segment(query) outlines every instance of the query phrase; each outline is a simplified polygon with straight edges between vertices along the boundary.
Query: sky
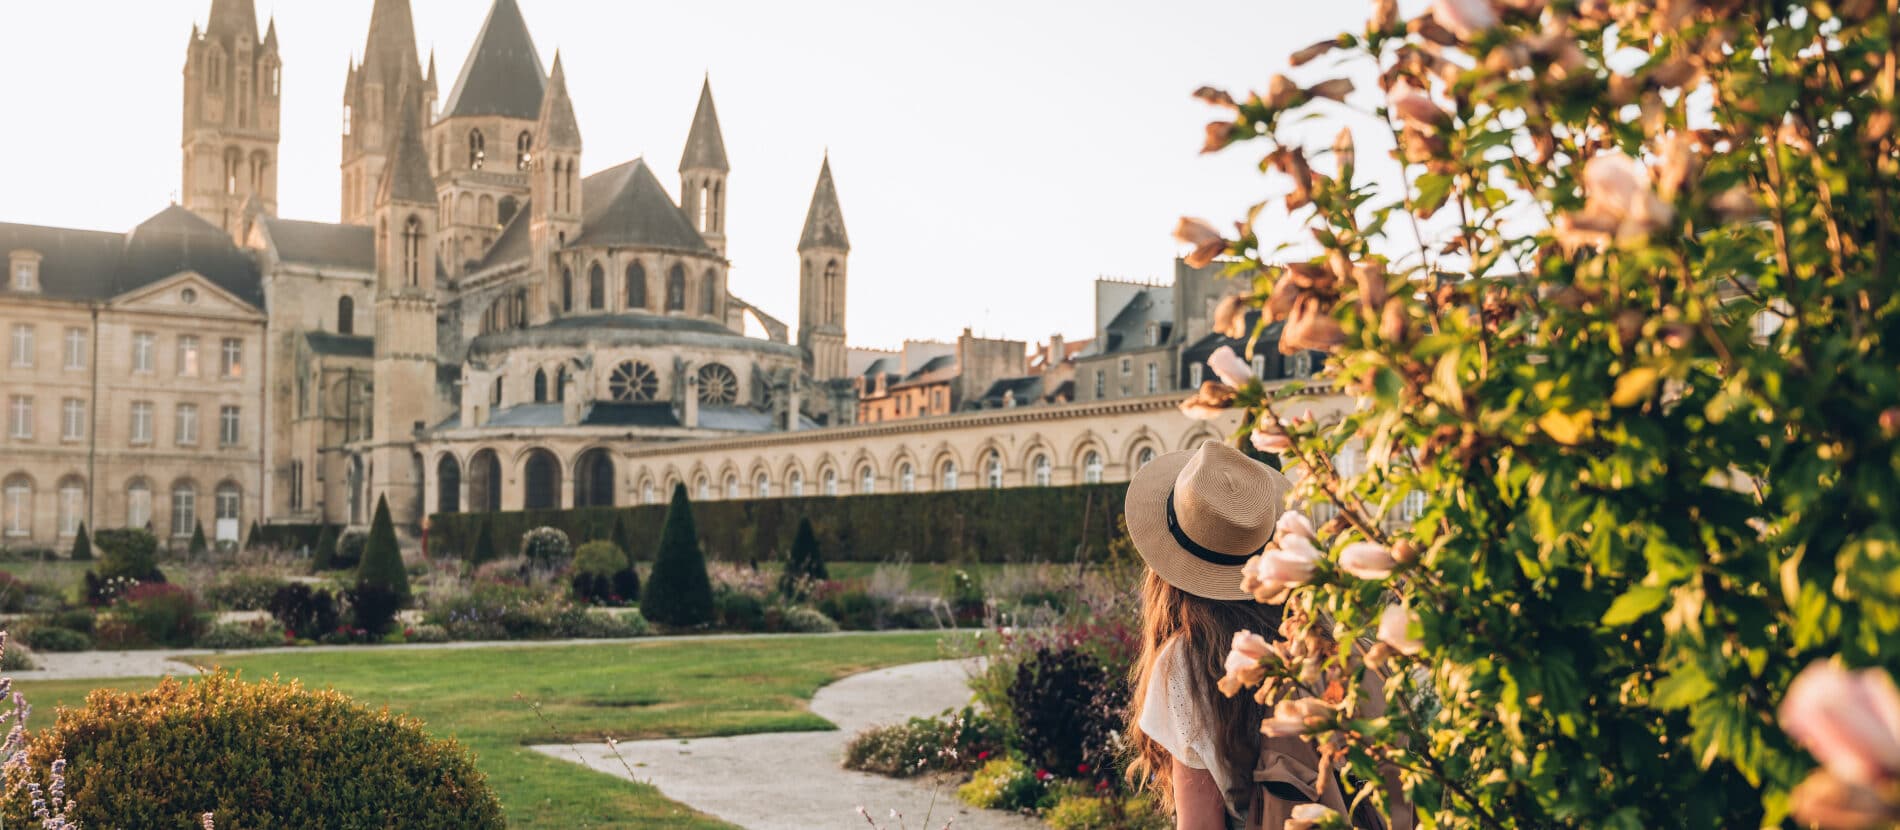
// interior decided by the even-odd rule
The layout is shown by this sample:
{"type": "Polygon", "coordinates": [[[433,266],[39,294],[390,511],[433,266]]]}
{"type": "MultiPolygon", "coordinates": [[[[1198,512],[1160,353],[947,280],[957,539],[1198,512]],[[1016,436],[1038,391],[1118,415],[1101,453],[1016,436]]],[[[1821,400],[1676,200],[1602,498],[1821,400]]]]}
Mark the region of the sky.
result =
{"type": "MultiPolygon", "coordinates": [[[[1166,281],[1179,247],[1169,235],[1178,216],[1204,216],[1224,227],[1275,188],[1254,170],[1259,153],[1198,154],[1203,124],[1220,113],[1189,97],[1197,87],[1260,88],[1291,51],[1363,21],[1367,5],[1360,2],[987,0],[928,4],[898,0],[829,0],[655,3],[518,0],[545,66],[560,50],[584,141],[583,174],[644,155],[677,197],[677,168],[703,76],[710,77],[730,161],[728,233],[732,293],[796,326],[796,246],[821,160],[828,149],[850,238],[846,328],[851,346],[893,348],[905,339],[954,339],[962,329],[1035,342],[1055,333],[1081,338],[1093,332],[1092,283],[1098,277],[1166,281]]],[[[31,115],[0,132],[0,221],[124,232],[177,198],[181,75],[188,33],[209,13],[210,0],[0,1],[0,31],[12,33],[0,59],[0,112],[31,115]]],[[[372,0],[255,0],[260,24],[275,15],[284,67],[278,215],[317,221],[337,220],[342,87],[348,61],[364,47],[372,0]]],[[[411,0],[421,55],[435,54],[445,99],[489,8],[487,0],[411,0]]]]}

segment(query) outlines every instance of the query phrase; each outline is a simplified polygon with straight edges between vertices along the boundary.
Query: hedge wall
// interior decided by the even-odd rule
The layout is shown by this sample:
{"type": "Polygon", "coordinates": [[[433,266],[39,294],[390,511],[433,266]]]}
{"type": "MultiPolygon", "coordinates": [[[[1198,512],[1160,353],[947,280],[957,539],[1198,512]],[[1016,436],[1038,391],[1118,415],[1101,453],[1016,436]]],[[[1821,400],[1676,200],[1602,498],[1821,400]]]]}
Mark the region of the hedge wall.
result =
{"type": "MultiPolygon", "coordinates": [[[[716,559],[743,561],[779,559],[790,544],[800,518],[811,518],[827,560],[876,561],[902,555],[915,562],[978,561],[984,562],[1063,561],[1084,554],[1099,554],[1119,530],[1126,483],[1057,487],[1035,487],[839,497],[805,497],[697,502],[692,506],[707,556],[716,559]]],[[[529,529],[545,525],[564,530],[575,544],[611,537],[616,514],[625,516],[637,559],[652,559],[667,508],[665,504],[628,507],[432,515],[428,543],[430,556],[465,558],[471,553],[480,521],[492,521],[495,549],[505,555],[518,551],[520,537],[529,529]]]]}

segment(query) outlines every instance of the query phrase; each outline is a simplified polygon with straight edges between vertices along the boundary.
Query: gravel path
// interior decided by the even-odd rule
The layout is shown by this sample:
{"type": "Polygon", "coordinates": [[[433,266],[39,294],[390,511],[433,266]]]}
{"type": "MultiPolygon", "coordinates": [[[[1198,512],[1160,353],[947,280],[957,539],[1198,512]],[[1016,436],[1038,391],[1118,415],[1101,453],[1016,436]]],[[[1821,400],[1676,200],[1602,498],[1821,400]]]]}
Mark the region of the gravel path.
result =
{"type": "Polygon", "coordinates": [[[894,667],[855,675],[819,689],[811,702],[810,711],[838,725],[835,731],[761,734],[726,738],[624,742],[617,746],[625,767],[606,744],[539,745],[534,750],[625,779],[632,777],[653,784],[667,797],[751,830],[781,830],[866,826],[856,811],[862,806],[882,826],[897,828],[901,823],[890,817],[893,809],[905,816],[901,825],[915,830],[941,830],[948,821],[955,830],[1032,830],[1043,826],[1032,819],[999,811],[969,809],[954,798],[953,783],[916,779],[895,779],[842,769],[842,747],[852,735],[869,726],[891,723],[964,705],[971,698],[966,682],[971,665],[962,661],[939,661],[894,667]]]}
{"type": "MultiPolygon", "coordinates": [[[[7,672],[9,676],[21,681],[46,680],[134,678],[199,673],[189,660],[210,655],[240,657],[261,654],[298,653],[329,651],[352,651],[532,648],[551,646],[619,644],[678,641],[766,638],[788,636],[781,634],[706,634],[702,635],[654,636],[613,640],[591,639],[556,640],[468,641],[390,645],[354,645],[287,647],[225,651],[198,649],[76,652],[72,653],[34,652],[41,669],[7,672]]],[[[797,636],[856,637],[890,636],[916,632],[841,632],[830,634],[797,636]]]]}

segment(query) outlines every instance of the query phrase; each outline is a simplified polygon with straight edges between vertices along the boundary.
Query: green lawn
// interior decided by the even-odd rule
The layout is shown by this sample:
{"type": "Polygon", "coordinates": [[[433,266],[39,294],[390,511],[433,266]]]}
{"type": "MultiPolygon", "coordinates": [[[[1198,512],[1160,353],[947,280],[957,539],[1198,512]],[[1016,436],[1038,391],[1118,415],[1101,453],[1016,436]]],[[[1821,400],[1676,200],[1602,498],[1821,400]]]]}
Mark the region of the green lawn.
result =
{"type": "MultiPolygon", "coordinates": [[[[822,684],[865,670],[942,657],[941,635],[933,632],[837,637],[779,636],[751,639],[456,650],[350,651],[221,656],[211,661],[251,678],[296,678],[313,687],[333,687],[370,706],[383,706],[421,718],[433,734],[455,736],[469,746],[503,801],[510,827],[539,828],[624,827],[723,828],[730,826],[666,799],[650,786],[626,782],[530,751],[527,744],[585,740],[715,736],[774,731],[826,729],[830,725],[804,707],[822,684]],[[552,725],[544,725],[517,693],[526,701],[539,702],[552,725]]],[[[94,686],[149,689],[151,680],[22,682],[16,685],[34,704],[34,727],[49,725],[56,705],[79,705],[94,686]]]]}

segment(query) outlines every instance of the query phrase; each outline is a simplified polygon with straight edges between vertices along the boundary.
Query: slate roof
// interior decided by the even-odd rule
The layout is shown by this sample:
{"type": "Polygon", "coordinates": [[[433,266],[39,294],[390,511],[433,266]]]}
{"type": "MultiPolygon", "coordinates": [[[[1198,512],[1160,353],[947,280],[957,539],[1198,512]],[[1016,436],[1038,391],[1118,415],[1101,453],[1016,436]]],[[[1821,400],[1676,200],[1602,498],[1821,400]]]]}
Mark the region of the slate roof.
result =
{"type": "Polygon", "coordinates": [[[352,269],[373,273],[376,268],[373,229],[368,226],[304,221],[265,217],[262,221],[280,260],[289,263],[352,269]]]}
{"type": "Polygon", "coordinates": [[[563,425],[563,415],[564,403],[524,403],[494,411],[486,426],[493,427],[547,427],[563,425]]]}
{"type": "Polygon", "coordinates": [[[697,252],[714,253],[665,190],[643,159],[636,159],[586,177],[583,181],[583,228],[578,238],[570,241],[569,245],[642,246],[697,252]]]}
{"type": "Polygon", "coordinates": [[[824,160],[808,211],[798,250],[802,251],[812,248],[833,248],[849,251],[849,244],[842,217],[835,185],[830,169],[827,155],[824,160]]]}
{"type": "Polygon", "coordinates": [[[707,429],[752,432],[764,432],[774,430],[774,415],[770,413],[744,407],[701,405],[698,414],[700,427],[707,429]]]}
{"type": "Polygon", "coordinates": [[[894,357],[881,357],[871,362],[861,374],[866,378],[873,378],[883,375],[897,375],[899,368],[899,360],[894,357]]]}
{"type": "Polygon", "coordinates": [[[580,425],[587,426],[655,427],[676,427],[680,425],[671,403],[662,401],[644,402],[603,402],[592,403],[583,415],[580,425]]]}
{"type": "Polygon", "coordinates": [[[377,203],[389,201],[428,205],[434,205],[438,202],[435,184],[429,170],[428,155],[418,133],[419,118],[414,96],[404,96],[399,118],[400,131],[393,142],[392,153],[379,188],[377,203]]]}
{"type": "Polygon", "coordinates": [[[420,80],[420,65],[409,0],[375,0],[360,71],[373,79],[380,80],[389,92],[411,79],[420,80]]]}
{"type": "Polygon", "coordinates": [[[577,150],[581,148],[581,137],[571,102],[566,88],[564,70],[560,55],[557,50],[537,115],[537,131],[534,141],[537,150],[548,148],[577,150]]]}
{"type": "Polygon", "coordinates": [[[306,346],[317,355],[359,358],[374,358],[374,341],[372,337],[360,335],[346,335],[321,331],[305,331],[304,336],[306,346]]]}
{"type": "MultiPolygon", "coordinates": [[[[13,250],[26,249],[40,253],[40,295],[59,299],[104,300],[187,271],[197,272],[216,285],[259,309],[265,308],[260,271],[252,255],[236,246],[225,232],[180,205],[170,205],[126,234],[6,223],[0,223],[0,257],[13,250]]],[[[6,294],[9,283],[0,281],[0,295],[6,294]]]]}
{"type": "Polygon", "coordinates": [[[442,110],[442,117],[497,115],[525,119],[538,118],[546,85],[546,75],[516,0],[496,0],[489,12],[442,110]]]}
{"type": "Polygon", "coordinates": [[[708,77],[704,82],[679,169],[682,172],[692,169],[712,169],[722,172],[729,172],[730,168],[727,158],[722,135],[713,101],[708,77]]]}
{"type": "Polygon", "coordinates": [[[528,259],[532,253],[530,202],[524,199],[513,216],[480,262],[480,269],[487,269],[498,265],[528,259]]]}
{"type": "Polygon", "coordinates": [[[1016,405],[1025,405],[1039,402],[1043,395],[1043,378],[1038,375],[1008,378],[998,380],[975,401],[982,407],[1002,407],[1006,393],[1013,393],[1013,399],[1016,405]]]}
{"type": "Polygon", "coordinates": [[[1173,292],[1167,288],[1149,288],[1136,293],[1105,327],[1108,342],[1098,353],[1109,353],[1139,348],[1147,348],[1147,326],[1151,321],[1160,325],[1159,345],[1167,343],[1172,333],[1174,311],[1173,292]]]}
{"type": "Polygon", "coordinates": [[[736,336],[732,330],[711,321],[697,318],[665,316],[639,312],[630,312],[621,314],[599,315],[576,315],[559,317],[532,328],[539,329],[599,329],[654,330],[704,333],[725,336],[736,336]]]}
{"type": "Polygon", "coordinates": [[[958,370],[956,355],[938,355],[930,359],[903,378],[900,385],[907,385],[942,381],[954,376],[958,370]]]}

